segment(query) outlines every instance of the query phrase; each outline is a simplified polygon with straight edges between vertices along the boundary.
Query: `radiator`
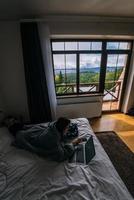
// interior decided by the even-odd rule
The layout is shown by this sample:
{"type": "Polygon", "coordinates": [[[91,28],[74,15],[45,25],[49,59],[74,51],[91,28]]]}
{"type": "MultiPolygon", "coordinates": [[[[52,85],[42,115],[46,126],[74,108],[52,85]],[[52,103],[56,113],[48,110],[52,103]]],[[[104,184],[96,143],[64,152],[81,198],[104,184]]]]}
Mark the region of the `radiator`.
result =
{"type": "Polygon", "coordinates": [[[59,117],[63,116],[69,118],[74,118],[83,117],[90,118],[97,117],[101,116],[102,106],[102,102],[100,101],[97,101],[93,102],[77,103],[65,104],[57,105],[57,117],[59,117]]]}

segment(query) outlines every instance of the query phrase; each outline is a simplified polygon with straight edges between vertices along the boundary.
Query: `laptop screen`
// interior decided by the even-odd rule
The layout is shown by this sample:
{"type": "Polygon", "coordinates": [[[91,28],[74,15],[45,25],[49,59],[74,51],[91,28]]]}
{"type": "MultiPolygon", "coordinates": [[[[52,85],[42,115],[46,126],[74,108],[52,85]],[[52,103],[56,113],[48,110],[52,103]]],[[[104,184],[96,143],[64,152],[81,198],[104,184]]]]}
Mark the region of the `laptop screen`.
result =
{"type": "Polygon", "coordinates": [[[86,163],[87,165],[90,161],[95,155],[95,150],[93,141],[93,137],[91,135],[90,137],[86,143],[85,146],[85,151],[86,159],[86,163]]]}

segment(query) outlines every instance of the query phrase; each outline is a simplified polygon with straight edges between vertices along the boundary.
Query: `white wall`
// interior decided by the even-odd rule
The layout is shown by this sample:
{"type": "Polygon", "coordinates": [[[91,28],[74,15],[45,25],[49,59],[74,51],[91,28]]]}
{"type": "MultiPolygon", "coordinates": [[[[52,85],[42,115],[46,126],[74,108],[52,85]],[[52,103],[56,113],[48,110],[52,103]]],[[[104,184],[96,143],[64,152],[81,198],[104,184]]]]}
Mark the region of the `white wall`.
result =
{"type": "Polygon", "coordinates": [[[118,18],[97,17],[83,16],[53,16],[53,17],[46,19],[46,21],[48,20],[50,31],[51,34],[54,35],[89,35],[87,36],[94,35],[98,36],[96,35],[102,36],[107,38],[109,36],[115,36],[119,37],[124,36],[122,37],[130,36],[128,37],[132,36],[134,39],[134,20],[132,20],[125,18],[124,19],[118,18]]]}
{"type": "Polygon", "coordinates": [[[133,79],[130,92],[129,101],[128,100],[127,108],[126,112],[128,112],[129,109],[133,107],[134,109],[134,76],[133,74],[133,79]]]}
{"type": "Polygon", "coordinates": [[[26,120],[30,119],[29,118],[27,100],[25,81],[24,74],[23,59],[22,54],[21,43],[20,34],[19,23],[15,22],[0,22],[0,90],[1,102],[0,109],[3,109],[7,114],[11,114],[17,116],[24,116],[22,117],[26,120]]]}
{"type": "Polygon", "coordinates": [[[129,72],[127,81],[126,88],[124,96],[124,98],[122,106],[122,112],[127,113],[130,108],[134,107],[134,45],[133,47],[131,59],[129,72]]]}

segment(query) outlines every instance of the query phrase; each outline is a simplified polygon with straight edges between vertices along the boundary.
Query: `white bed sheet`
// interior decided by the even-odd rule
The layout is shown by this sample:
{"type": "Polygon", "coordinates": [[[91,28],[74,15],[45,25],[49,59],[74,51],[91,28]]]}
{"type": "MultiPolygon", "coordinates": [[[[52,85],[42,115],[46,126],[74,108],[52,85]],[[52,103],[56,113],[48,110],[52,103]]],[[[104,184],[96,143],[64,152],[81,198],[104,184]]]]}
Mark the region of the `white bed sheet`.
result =
{"type": "Polygon", "coordinates": [[[68,162],[59,163],[47,160],[29,152],[16,148],[10,145],[12,138],[8,132],[6,128],[0,129],[0,200],[134,200],[130,194],[119,176],[113,166],[107,155],[96,137],[93,132],[89,124],[87,119],[80,118],[73,121],[78,123],[79,132],[81,136],[82,135],[92,134],[94,140],[96,155],[88,165],[68,163],[68,162]]]}

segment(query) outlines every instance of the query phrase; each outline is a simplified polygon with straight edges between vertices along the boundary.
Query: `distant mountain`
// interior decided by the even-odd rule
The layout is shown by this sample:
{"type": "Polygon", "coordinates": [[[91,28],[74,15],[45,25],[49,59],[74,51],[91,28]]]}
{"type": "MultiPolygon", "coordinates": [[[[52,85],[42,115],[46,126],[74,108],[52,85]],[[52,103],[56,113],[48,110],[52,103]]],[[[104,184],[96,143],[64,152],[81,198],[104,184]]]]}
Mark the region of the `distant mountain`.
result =
{"type": "MultiPolygon", "coordinates": [[[[94,67],[86,68],[88,67],[84,67],[80,69],[80,72],[85,73],[89,72],[98,73],[100,72],[100,67],[94,67]]],[[[70,68],[66,70],[66,74],[67,73],[76,73],[76,68],[70,68]]],[[[59,69],[61,68],[57,69],[59,68],[55,69],[55,74],[59,74],[61,70],[62,74],[64,74],[65,72],[65,70],[63,69],[59,69]]],[[[114,72],[116,68],[114,67],[107,67],[107,72],[114,72]]],[[[121,69],[124,67],[117,67],[117,69],[121,69]]]]}

